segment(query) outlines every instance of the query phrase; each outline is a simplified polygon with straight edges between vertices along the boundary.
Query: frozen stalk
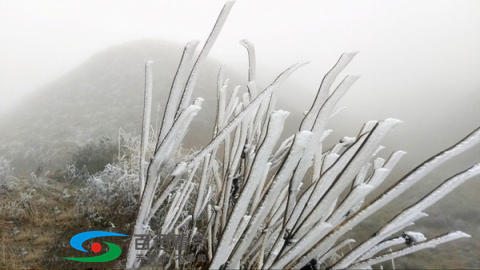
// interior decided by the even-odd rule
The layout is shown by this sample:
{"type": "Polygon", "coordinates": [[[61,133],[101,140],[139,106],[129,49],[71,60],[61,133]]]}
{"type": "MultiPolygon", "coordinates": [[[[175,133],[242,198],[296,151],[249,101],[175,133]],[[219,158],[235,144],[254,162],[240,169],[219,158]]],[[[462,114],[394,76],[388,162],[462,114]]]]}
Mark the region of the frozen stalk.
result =
{"type": "Polygon", "coordinates": [[[471,236],[461,231],[456,231],[458,232],[453,232],[427,241],[404,248],[400,250],[391,252],[377,257],[359,262],[351,265],[349,268],[356,269],[360,269],[367,266],[379,263],[402,256],[427,248],[433,248],[441,244],[458,239],[463,238],[467,238],[471,236]]]}
{"type": "Polygon", "coordinates": [[[256,211],[253,220],[245,234],[243,241],[238,246],[230,261],[235,265],[241,261],[242,256],[246,251],[248,247],[253,240],[258,229],[263,222],[275,202],[276,198],[282,189],[287,186],[287,182],[290,176],[291,176],[303,153],[305,148],[311,140],[312,135],[311,132],[305,131],[299,133],[295,140],[289,155],[279,172],[275,180],[270,187],[256,211]]]}
{"type": "Polygon", "coordinates": [[[468,170],[453,177],[444,182],[444,183],[417,203],[404,211],[399,215],[393,219],[372,237],[353,250],[334,266],[337,268],[342,269],[348,266],[362,254],[366,252],[379,242],[385,238],[406,226],[417,219],[418,214],[435,203],[464,182],[469,179],[479,174],[480,174],[480,164],[477,165],[468,170]]]}
{"type": "Polygon", "coordinates": [[[235,206],[218,246],[219,252],[215,255],[210,267],[216,269],[226,262],[224,261],[231,251],[228,247],[231,246],[232,237],[238,226],[242,217],[247,210],[248,204],[253,196],[259,180],[264,174],[262,169],[268,161],[268,157],[270,156],[277,141],[283,129],[283,125],[288,113],[284,111],[278,111],[272,115],[269,125],[269,130],[268,134],[259,150],[254,162],[251,173],[244,189],[240,196],[239,201],[235,206]]]}
{"type": "Polygon", "coordinates": [[[146,77],[145,80],[144,103],[144,107],[142,127],[141,148],[140,155],[140,159],[139,184],[140,188],[139,195],[141,196],[143,192],[145,185],[145,181],[146,163],[145,158],[148,145],[149,137],[150,126],[151,116],[152,94],[152,69],[151,65],[154,63],[151,61],[147,61],[145,68],[146,77]]]}

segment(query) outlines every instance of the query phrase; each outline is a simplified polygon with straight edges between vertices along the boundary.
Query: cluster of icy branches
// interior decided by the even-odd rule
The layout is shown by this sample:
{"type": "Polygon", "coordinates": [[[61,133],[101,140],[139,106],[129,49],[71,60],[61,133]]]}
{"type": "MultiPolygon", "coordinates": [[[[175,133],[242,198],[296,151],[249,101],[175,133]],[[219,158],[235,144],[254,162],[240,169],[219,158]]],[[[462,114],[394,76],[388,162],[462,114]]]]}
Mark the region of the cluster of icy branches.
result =
{"type": "MultiPolygon", "coordinates": [[[[190,239],[199,234],[208,236],[205,250],[190,250],[207,254],[207,266],[212,269],[226,268],[231,269],[282,269],[299,268],[308,264],[320,263],[329,268],[367,268],[374,264],[469,235],[462,232],[453,232],[430,239],[417,232],[402,232],[404,228],[426,215],[423,211],[468,179],[480,173],[480,164],[448,179],[430,193],[385,224],[370,238],[339,257],[337,252],[356,240],[341,238],[350,230],[398,196],[444,162],[472,147],[480,141],[480,130],[475,131],[457,144],[433,157],[397,181],[377,197],[367,200],[367,196],[380,186],[406,152],[395,151],[386,159],[375,156],[383,147],[380,142],[401,121],[394,119],[366,122],[356,137],[344,137],[330,149],[324,149],[322,142],[331,132],[326,127],[338,101],[356,80],[358,76],[347,76],[333,88],[338,75],[354,57],[355,53],[343,54],[333,68],[325,75],[311,108],[305,116],[298,131],[283,141],[279,141],[288,112],[275,109],[276,89],[289,75],[301,66],[297,64],[284,71],[266,89],[258,90],[255,81],[255,49],[247,40],[240,43],[247,48],[250,63],[247,90],[242,94],[240,85],[231,89],[221,70],[218,77],[217,116],[212,140],[197,154],[169,169],[168,163],[179,147],[191,122],[201,107],[203,99],[199,98],[191,102],[192,91],[201,65],[221,29],[234,2],[227,2],[202,50],[195,56],[196,41],[187,44],[180,62],[165,109],[161,130],[156,135],[157,141],[154,151],[146,162],[152,94],[152,71],[150,61],[146,65],[145,105],[140,170],[140,206],[133,234],[166,234],[188,232],[190,239]],[[161,207],[163,212],[155,231],[151,222],[161,207]]],[[[178,267],[175,253],[137,250],[132,239],[127,258],[127,268],[139,267],[138,256],[152,252],[158,258],[166,255],[178,267]]]]}

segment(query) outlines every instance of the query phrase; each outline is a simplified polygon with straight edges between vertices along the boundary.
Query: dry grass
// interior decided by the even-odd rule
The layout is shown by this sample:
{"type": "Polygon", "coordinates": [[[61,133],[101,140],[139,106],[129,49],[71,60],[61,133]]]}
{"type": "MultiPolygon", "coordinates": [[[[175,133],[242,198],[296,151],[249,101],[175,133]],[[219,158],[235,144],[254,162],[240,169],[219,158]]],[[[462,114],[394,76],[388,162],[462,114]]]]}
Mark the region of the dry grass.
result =
{"type": "Polygon", "coordinates": [[[52,227],[51,231],[45,229],[52,225],[56,225],[54,213],[52,210],[59,206],[62,208],[68,207],[66,203],[61,201],[62,184],[49,182],[44,180],[33,183],[28,179],[19,179],[15,181],[16,187],[15,189],[0,197],[0,225],[3,229],[0,231],[1,241],[0,267],[5,268],[25,268],[38,267],[47,246],[51,244],[54,240],[55,232],[52,227]]]}
{"type": "MultiPolygon", "coordinates": [[[[72,252],[69,242],[70,238],[78,232],[90,230],[106,230],[104,228],[84,216],[76,205],[76,199],[74,195],[66,196],[66,194],[75,194],[78,187],[67,183],[63,183],[50,179],[37,179],[33,182],[29,179],[16,179],[15,184],[16,188],[5,192],[0,197],[0,269],[37,268],[77,268],[79,264],[73,265],[70,261],[64,260],[60,256],[71,256],[72,252]]],[[[104,265],[110,267],[115,265],[104,265]]]]}

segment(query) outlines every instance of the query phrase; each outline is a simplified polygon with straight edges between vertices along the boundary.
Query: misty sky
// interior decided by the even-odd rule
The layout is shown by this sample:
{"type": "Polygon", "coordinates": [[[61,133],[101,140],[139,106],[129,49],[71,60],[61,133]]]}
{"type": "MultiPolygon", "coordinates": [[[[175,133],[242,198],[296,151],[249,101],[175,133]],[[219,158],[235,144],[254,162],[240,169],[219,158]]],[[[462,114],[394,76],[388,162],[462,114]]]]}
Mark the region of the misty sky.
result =
{"type": "MultiPolygon", "coordinates": [[[[393,116],[406,121],[408,131],[423,128],[434,133],[441,133],[450,128],[458,129],[458,133],[464,135],[480,124],[480,1],[339,1],[237,0],[211,55],[227,65],[246,73],[247,59],[245,49],[237,42],[245,37],[256,45],[259,76],[264,83],[271,81],[282,70],[297,62],[311,62],[292,76],[284,92],[292,97],[313,97],[324,73],[331,67],[343,51],[359,51],[358,55],[347,69],[348,73],[363,75],[343,101],[350,111],[349,117],[362,121],[393,116]]],[[[160,39],[173,40],[183,44],[193,39],[205,40],[223,4],[223,0],[181,0],[177,1],[155,0],[106,0],[102,1],[84,0],[30,0],[0,0],[0,112],[5,110],[24,95],[59,77],[86,60],[93,54],[113,45],[140,39],[160,39]]]]}
{"type": "MultiPolygon", "coordinates": [[[[479,86],[480,49],[480,1],[467,1],[274,1],[237,0],[224,30],[211,54],[228,65],[246,64],[245,51],[237,42],[243,38],[248,38],[257,46],[259,70],[266,67],[274,74],[295,62],[310,61],[310,65],[293,78],[314,89],[319,81],[319,77],[343,51],[361,51],[349,70],[370,79],[370,73],[377,82],[375,87],[387,91],[401,80],[405,91],[415,82],[435,79],[456,86],[460,92],[464,85],[479,86]]],[[[220,0],[141,1],[109,0],[105,1],[81,0],[58,1],[34,0],[0,0],[0,86],[0,107],[4,109],[24,94],[60,76],[87,59],[91,55],[109,46],[138,39],[167,39],[184,43],[192,39],[204,40],[224,2],[220,0]]]]}

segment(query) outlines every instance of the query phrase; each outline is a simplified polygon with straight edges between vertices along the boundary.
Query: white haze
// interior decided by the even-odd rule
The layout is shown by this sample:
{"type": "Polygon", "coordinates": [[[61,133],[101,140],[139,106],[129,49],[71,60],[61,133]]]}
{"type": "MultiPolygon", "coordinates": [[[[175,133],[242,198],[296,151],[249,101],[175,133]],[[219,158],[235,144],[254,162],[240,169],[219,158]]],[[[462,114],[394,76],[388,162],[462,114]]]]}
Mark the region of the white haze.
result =
{"type": "MultiPolygon", "coordinates": [[[[350,133],[358,130],[360,123],[366,120],[396,117],[405,121],[398,134],[409,137],[414,146],[421,145],[427,135],[439,142],[424,146],[428,154],[432,154],[456,141],[479,125],[480,105],[480,1],[339,1],[237,0],[224,28],[211,53],[213,57],[245,74],[247,66],[246,51],[237,41],[247,37],[256,47],[259,76],[263,86],[285,68],[297,62],[311,61],[290,78],[287,86],[282,89],[284,95],[307,108],[325,72],[331,67],[342,52],[360,51],[346,72],[363,75],[342,102],[350,108],[337,117],[344,121],[352,121],[352,127],[346,127],[350,133]],[[420,132],[423,136],[411,136],[412,131],[420,132]]],[[[86,60],[93,54],[110,46],[139,39],[158,39],[173,40],[183,44],[193,39],[205,40],[223,4],[224,0],[181,0],[177,1],[155,0],[108,0],[104,1],[82,0],[0,0],[0,112],[7,110],[28,93],[54,80],[86,60]]],[[[404,149],[403,145],[394,146],[404,149]]]]}
{"type": "MultiPolygon", "coordinates": [[[[298,61],[311,61],[310,65],[297,74],[295,78],[307,86],[315,88],[322,74],[343,51],[361,51],[349,70],[363,75],[361,86],[368,86],[368,91],[388,91],[395,95],[398,90],[410,95],[413,88],[421,86],[423,91],[440,95],[455,91],[457,95],[472,94],[480,84],[480,67],[480,1],[286,1],[268,1],[238,0],[219,39],[212,52],[213,56],[230,65],[246,64],[245,51],[237,42],[246,37],[257,46],[259,70],[269,69],[269,76],[298,61]],[[438,85],[449,85],[448,89],[440,90],[438,85]]],[[[137,39],[170,39],[183,43],[193,39],[204,40],[223,4],[224,0],[136,1],[95,1],[1,0],[0,5],[0,62],[0,107],[4,110],[26,93],[56,78],[85,60],[92,54],[109,46],[137,39]]]]}

